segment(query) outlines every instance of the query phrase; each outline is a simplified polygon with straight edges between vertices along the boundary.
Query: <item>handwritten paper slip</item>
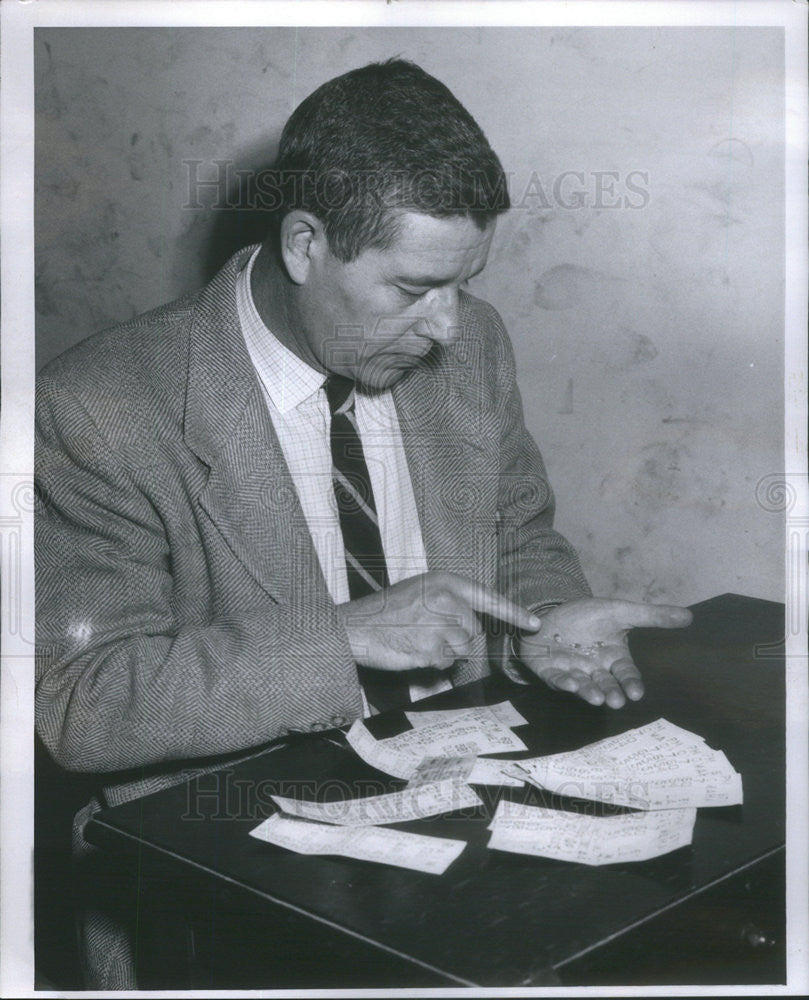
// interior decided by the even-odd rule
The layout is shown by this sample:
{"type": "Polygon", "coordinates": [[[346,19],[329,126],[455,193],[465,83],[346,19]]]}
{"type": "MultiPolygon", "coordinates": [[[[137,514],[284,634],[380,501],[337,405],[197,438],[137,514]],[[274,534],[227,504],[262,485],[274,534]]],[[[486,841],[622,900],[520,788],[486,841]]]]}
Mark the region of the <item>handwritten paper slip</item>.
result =
{"type": "Polygon", "coordinates": [[[320,824],[301,819],[275,814],[250,832],[251,836],[298,853],[313,855],[336,855],[411,869],[431,874],[443,874],[449,866],[461,853],[465,846],[465,841],[421,835],[381,827],[351,827],[320,824]]]}
{"type": "Polygon", "coordinates": [[[484,716],[470,720],[441,720],[378,742],[360,720],[356,720],[347,734],[347,742],[363,760],[382,771],[400,778],[409,779],[420,762],[426,757],[459,757],[526,749],[524,742],[497,719],[484,716]]]}
{"type": "Polygon", "coordinates": [[[272,799],[285,813],[307,819],[338,825],[364,826],[394,823],[434,816],[470,807],[480,806],[482,802],[478,795],[467,785],[457,780],[450,779],[412,786],[397,792],[361,798],[319,803],[273,795],[272,799]]]}
{"type": "Polygon", "coordinates": [[[427,756],[460,756],[502,752],[526,749],[524,742],[495,717],[484,713],[466,718],[441,720],[407,731],[383,741],[394,749],[417,756],[420,760],[427,756]]]}
{"type": "Polygon", "coordinates": [[[647,860],[691,844],[696,814],[696,809],[671,809],[655,812],[639,812],[606,817],[599,817],[523,805],[502,800],[489,827],[492,833],[487,847],[498,850],[539,856],[594,866],[647,860]]]}
{"type": "Polygon", "coordinates": [[[439,722],[446,722],[473,723],[483,718],[495,721],[507,727],[513,727],[527,724],[527,720],[519,713],[509,701],[504,701],[499,704],[460,709],[435,710],[404,712],[407,718],[413,728],[421,728],[439,722]]]}
{"type": "Polygon", "coordinates": [[[522,779],[506,774],[503,768],[509,762],[469,755],[460,757],[433,757],[422,760],[408,783],[413,786],[433,781],[441,781],[451,779],[472,784],[520,787],[526,782],[522,779]]]}
{"type": "Polygon", "coordinates": [[[660,718],[655,722],[572,752],[512,762],[507,766],[508,774],[521,776],[538,787],[559,794],[648,810],[719,806],[739,804],[743,801],[742,779],[721,751],[711,750],[702,738],[660,718]]]}
{"type": "Polygon", "coordinates": [[[378,769],[402,779],[410,779],[424,757],[458,757],[525,749],[525,744],[507,727],[495,722],[480,725],[476,722],[468,723],[439,722],[403,733],[385,740],[376,740],[360,720],[356,720],[347,734],[347,742],[361,758],[378,769]]]}
{"type": "Polygon", "coordinates": [[[385,745],[389,742],[376,740],[360,719],[356,720],[350,728],[346,736],[347,742],[358,755],[367,763],[381,771],[402,779],[409,779],[418,767],[421,758],[408,752],[403,752],[385,745]]]}

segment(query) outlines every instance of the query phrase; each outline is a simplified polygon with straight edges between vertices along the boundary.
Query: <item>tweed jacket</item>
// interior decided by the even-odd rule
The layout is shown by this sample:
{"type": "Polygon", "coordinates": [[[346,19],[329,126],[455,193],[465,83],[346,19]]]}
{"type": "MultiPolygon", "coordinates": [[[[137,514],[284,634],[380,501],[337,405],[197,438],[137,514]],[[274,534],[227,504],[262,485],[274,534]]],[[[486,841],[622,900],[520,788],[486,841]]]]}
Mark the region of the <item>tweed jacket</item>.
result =
{"type": "MultiPolygon", "coordinates": [[[[239,328],[235,298],[235,277],[253,247],[236,254],[205,289],[86,340],[45,367],[38,381],[36,553],[38,655],[36,710],[38,733],[57,762],[68,769],[100,773],[109,805],[188,777],[189,767],[210,768],[291,731],[339,726],[361,715],[361,696],[348,642],[327,590],[309,531],[239,328]]],[[[574,551],[553,528],[553,500],[539,452],[524,426],[511,348],[500,318],[490,305],[463,294],[460,339],[436,350],[393,389],[430,570],[454,571],[497,588],[523,604],[574,598],[589,593],[574,551]]],[[[484,637],[456,670],[455,683],[479,678],[489,670],[484,637]]]]}

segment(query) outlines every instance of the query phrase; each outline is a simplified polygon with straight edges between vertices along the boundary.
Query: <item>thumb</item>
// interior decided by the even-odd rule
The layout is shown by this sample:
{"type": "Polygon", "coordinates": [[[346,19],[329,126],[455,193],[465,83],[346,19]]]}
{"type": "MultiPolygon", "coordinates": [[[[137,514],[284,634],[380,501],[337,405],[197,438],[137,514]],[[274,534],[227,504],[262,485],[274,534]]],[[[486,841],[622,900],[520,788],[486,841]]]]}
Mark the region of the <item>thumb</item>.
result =
{"type": "Polygon", "coordinates": [[[690,625],[693,619],[691,611],[684,607],[669,605],[661,605],[621,601],[615,601],[613,611],[614,617],[619,620],[623,627],[644,627],[681,628],[690,625]]]}

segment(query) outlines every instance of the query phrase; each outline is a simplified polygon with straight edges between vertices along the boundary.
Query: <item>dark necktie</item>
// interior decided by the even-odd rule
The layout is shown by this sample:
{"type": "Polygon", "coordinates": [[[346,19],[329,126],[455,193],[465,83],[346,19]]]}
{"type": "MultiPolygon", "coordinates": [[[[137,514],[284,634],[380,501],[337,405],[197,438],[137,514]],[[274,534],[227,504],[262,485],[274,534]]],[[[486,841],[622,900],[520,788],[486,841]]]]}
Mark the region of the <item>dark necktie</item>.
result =
{"type": "MultiPolygon", "coordinates": [[[[354,384],[345,378],[331,374],[324,386],[331,412],[331,429],[332,477],[344,546],[350,599],[354,600],[385,588],[389,583],[371,482],[356,424],[354,409],[354,384]]],[[[358,666],[359,678],[370,704],[380,712],[410,703],[408,682],[405,675],[358,666]]]]}

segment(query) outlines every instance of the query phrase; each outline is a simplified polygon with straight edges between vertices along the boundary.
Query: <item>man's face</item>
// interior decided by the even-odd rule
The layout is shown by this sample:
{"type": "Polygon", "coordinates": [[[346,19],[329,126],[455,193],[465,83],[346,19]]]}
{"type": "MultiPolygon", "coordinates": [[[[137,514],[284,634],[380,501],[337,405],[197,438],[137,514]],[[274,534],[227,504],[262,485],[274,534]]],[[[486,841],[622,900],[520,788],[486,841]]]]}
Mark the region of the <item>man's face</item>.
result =
{"type": "Polygon", "coordinates": [[[383,389],[395,383],[422,360],[435,343],[452,342],[459,334],[459,287],[485,267],[495,226],[493,221],[483,231],[470,219],[461,217],[440,219],[417,213],[404,213],[401,217],[401,233],[389,249],[365,248],[353,262],[343,263],[323,246],[314,256],[302,289],[300,316],[306,343],[299,345],[325,370],[351,378],[371,389],[383,389]]]}

